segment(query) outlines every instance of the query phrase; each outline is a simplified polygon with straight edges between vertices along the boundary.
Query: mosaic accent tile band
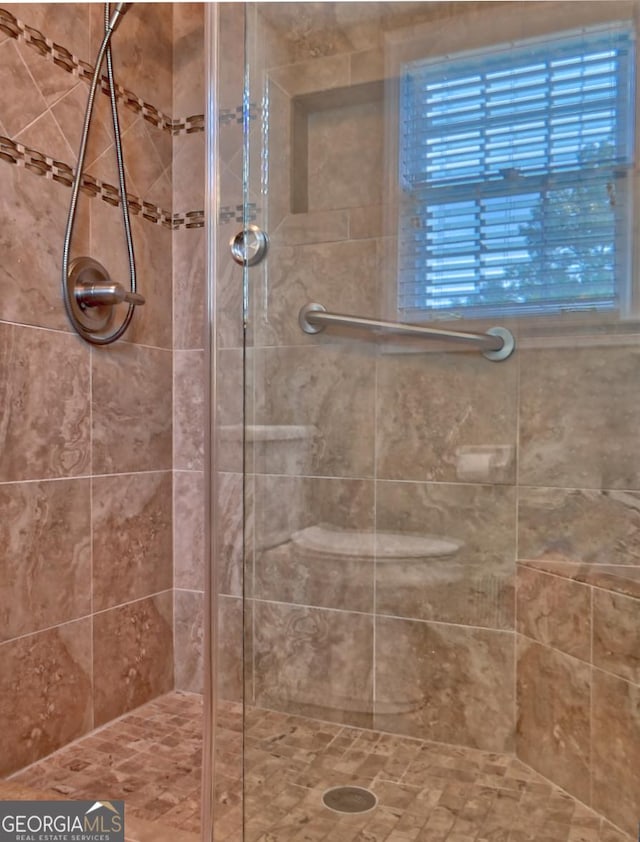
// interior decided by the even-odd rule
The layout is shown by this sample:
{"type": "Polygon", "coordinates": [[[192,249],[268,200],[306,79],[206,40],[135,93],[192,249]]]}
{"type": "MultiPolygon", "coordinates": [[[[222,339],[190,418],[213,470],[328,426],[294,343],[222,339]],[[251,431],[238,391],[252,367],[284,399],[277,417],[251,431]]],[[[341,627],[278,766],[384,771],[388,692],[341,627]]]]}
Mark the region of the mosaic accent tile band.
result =
{"type": "MultiPolygon", "coordinates": [[[[38,30],[25,24],[6,9],[0,8],[0,29],[12,38],[23,43],[64,70],[82,79],[90,81],[94,72],[94,66],[78,58],[67,49],[48,38],[38,30]]],[[[129,110],[142,115],[144,119],[156,127],[169,132],[174,136],[204,131],[205,125],[204,113],[182,118],[174,119],[161,112],[154,106],[146,102],[130,90],[116,84],[117,97],[129,110]]],[[[101,85],[102,92],[108,94],[108,81],[103,75],[101,85]]]]}
{"type": "MultiPolygon", "coordinates": [[[[69,165],[55,160],[38,151],[34,150],[4,136],[0,136],[0,159],[67,186],[72,187],[74,172],[69,165]]],[[[141,216],[148,221],[175,230],[181,228],[202,228],[204,224],[204,211],[200,210],[173,214],[135,196],[127,194],[128,205],[132,214],[141,216]]],[[[116,207],[122,203],[119,189],[113,185],[101,181],[84,172],[80,190],[92,197],[97,197],[109,204],[116,207]]]]}

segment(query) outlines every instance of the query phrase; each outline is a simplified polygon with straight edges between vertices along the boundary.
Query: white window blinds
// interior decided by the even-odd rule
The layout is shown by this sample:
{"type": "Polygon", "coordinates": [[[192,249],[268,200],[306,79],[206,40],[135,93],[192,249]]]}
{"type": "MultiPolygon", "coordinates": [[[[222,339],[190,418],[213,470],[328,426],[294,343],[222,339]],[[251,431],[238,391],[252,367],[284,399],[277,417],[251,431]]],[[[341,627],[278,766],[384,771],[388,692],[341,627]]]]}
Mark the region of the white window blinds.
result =
{"type": "Polygon", "coordinates": [[[617,25],[484,52],[407,64],[402,68],[400,98],[400,186],[398,307],[409,318],[545,313],[576,310],[616,308],[628,273],[630,206],[627,187],[633,156],[633,33],[630,25],[617,25]]]}

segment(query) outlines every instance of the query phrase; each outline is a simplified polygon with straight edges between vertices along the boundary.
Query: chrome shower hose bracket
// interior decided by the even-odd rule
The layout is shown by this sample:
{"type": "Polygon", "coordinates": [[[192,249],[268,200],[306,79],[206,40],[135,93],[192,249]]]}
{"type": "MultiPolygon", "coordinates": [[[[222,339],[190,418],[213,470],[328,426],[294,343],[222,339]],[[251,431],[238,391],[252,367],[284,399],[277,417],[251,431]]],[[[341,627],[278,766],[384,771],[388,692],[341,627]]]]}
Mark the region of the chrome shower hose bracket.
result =
{"type": "Polygon", "coordinates": [[[118,283],[112,281],[106,269],[97,261],[88,257],[78,257],[71,262],[67,276],[67,294],[70,307],[70,317],[82,336],[88,334],[98,337],[108,332],[113,322],[115,304],[124,303],[134,306],[144,305],[145,300],[142,295],[128,291],[118,283]]]}

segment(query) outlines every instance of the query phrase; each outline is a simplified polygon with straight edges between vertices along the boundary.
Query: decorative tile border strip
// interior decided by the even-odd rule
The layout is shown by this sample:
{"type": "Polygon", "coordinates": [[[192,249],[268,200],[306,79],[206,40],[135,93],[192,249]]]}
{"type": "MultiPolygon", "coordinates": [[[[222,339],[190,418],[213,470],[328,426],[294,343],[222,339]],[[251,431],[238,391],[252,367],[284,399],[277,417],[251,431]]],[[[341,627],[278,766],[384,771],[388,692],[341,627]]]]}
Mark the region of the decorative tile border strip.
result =
{"type": "MultiPolygon", "coordinates": [[[[38,30],[26,24],[4,8],[0,8],[0,30],[39,53],[42,57],[52,62],[64,70],[84,80],[90,81],[94,72],[94,66],[80,59],[64,47],[48,39],[38,30]]],[[[116,83],[117,98],[129,109],[143,116],[145,120],[161,130],[166,131],[175,136],[203,132],[205,128],[205,119],[203,113],[179,119],[173,119],[139,97],[135,93],[116,83]]],[[[103,76],[101,80],[102,93],[108,93],[107,79],[103,76]]]]}
{"type": "MultiPolygon", "coordinates": [[[[237,124],[242,125],[244,121],[244,107],[241,105],[234,108],[221,108],[219,112],[219,122],[221,126],[237,124]]],[[[256,120],[260,109],[255,102],[250,102],[248,108],[248,120],[256,120]]]]}
{"type": "MultiPolygon", "coordinates": [[[[239,223],[243,223],[245,218],[243,205],[240,204],[235,206],[226,205],[220,207],[218,220],[220,224],[226,224],[232,221],[239,223]]],[[[252,222],[257,219],[258,211],[258,206],[254,203],[247,203],[247,221],[252,222]]]]}
{"type": "MultiPolygon", "coordinates": [[[[0,134],[0,160],[2,160],[69,187],[73,184],[74,170],[69,166],[0,134]]],[[[155,224],[174,230],[181,228],[204,228],[204,211],[201,210],[178,214],[173,214],[151,203],[142,200],[131,194],[127,194],[127,201],[131,213],[155,224]]],[[[121,197],[118,187],[99,180],[86,173],[82,177],[81,190],[92,198],[97,197],[109,204],[116,207],[121,205],[121,197]]]]}

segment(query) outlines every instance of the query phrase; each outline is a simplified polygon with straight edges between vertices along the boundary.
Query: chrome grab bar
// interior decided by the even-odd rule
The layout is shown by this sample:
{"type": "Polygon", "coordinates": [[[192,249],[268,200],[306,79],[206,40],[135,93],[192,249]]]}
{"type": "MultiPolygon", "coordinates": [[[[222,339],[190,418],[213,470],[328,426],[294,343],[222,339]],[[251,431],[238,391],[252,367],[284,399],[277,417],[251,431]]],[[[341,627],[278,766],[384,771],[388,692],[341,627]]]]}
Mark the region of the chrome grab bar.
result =
{"type": "Polygon", "coordinates": [[[481,351],[486,358],[493,361],[500,361],[508,358],[515,350],[515,339],[508,329],[501,327],[491,327],[485,334],[441,329],[412,324],[391,322],[344,314],[329,313],[324,306],[316,303],[309,303],[301,308],[298,321],[301,328],[305,333],[312,334],[318,333],[331,326],[365,329],[376,333],[407,337],[418,337],[462,343],[476,348],[481,351]]]}

